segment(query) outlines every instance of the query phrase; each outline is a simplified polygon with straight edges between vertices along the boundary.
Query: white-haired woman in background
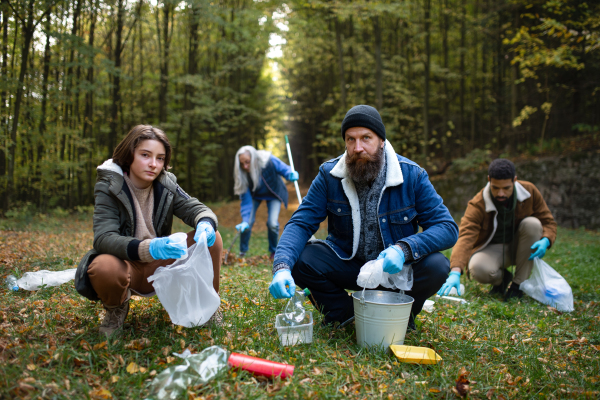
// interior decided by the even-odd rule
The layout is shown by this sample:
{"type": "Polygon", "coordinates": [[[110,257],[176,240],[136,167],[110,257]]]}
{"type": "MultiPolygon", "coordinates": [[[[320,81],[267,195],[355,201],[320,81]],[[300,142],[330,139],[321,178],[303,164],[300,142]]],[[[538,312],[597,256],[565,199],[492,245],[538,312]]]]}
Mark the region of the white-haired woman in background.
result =
{"type": "Polygon", "coordinates": [[[240,246],[240,256],[244,256],[248,249],[252,229],[255,219],[256,211],[263,200],[267,202],[268,212],[268,222],[267,220],[269,251],[272,259],[278,242],[279,228],[278,218],[282,202],[287,209],[288,199],[288,194],[286,186],[279,175],[292,182],[298,180],[298,173],[294,171],[287,165],[267,151],[257,150],[251,146],[243,146],[236,152],[234,167],[234,193],[241,196],[241,210],[242,222],[235,227],[241,233],[240,246]]]}

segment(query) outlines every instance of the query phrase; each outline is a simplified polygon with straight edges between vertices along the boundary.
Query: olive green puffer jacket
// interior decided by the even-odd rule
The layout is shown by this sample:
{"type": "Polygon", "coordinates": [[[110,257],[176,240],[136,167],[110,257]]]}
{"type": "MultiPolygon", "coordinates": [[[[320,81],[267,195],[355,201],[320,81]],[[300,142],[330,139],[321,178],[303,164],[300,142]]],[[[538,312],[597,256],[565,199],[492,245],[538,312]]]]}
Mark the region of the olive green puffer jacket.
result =
{"type": "MultiPolygon", "coordinates": [[[[94,191],[95,201],[93,220],[94,239],[93,248],[83,257],[78,266],[75,278],[75,285],[78,292],[85,297],[91,300],[99,300],[89,280],[87,273],[88,266],[98,254],[110,254],[127,261],[139,261],[138,248],[141,241],[135,238],[136,217],[132,195],[124,180],[122,168],[109,159],[97,168],[97,180],[94,191]]],[[[195,229],[200,219],[211,223],[216,232],[218,225],[217,217],[209,208],[183,191],[176,183],[176,176],[170,172],[162,171],[153,183],[154,202],[153,219],[154,229],[158,237],[170,236],[172,228],[173,214],[195,229]]]]}

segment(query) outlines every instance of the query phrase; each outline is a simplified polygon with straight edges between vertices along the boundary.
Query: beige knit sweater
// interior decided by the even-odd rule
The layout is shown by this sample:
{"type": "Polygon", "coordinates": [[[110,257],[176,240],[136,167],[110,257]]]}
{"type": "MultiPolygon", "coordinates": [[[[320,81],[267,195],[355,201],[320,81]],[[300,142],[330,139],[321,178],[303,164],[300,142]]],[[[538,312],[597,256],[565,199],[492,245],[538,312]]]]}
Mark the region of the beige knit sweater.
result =
{"type": "Polygon", "coordinates": [[[138,252],[141,262],[150,262],[155,260],[150,254],[149,249],[151,239],[155,238],[156,234],[153,225],[153,210],[154,206],[153,185],[151,185],[147,188],[143,189],[136,188],[130,179],[127,173],[124,173],[124,179],[132,194],[136,217],[137,222],[134,236],[138,239],[143,241],[139,244],[138,252]]]}

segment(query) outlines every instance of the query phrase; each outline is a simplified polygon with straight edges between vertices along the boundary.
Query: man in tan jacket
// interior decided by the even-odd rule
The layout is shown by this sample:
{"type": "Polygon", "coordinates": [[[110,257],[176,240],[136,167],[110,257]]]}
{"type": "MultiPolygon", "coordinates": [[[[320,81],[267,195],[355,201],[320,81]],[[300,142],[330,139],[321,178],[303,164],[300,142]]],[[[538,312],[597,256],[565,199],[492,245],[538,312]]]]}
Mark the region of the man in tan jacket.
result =
{"type": "Polygon", "coordinates": [[[447,282],[440,290],[439,294],[446,294],[453,286],[458,288],[460,275],[466,269],[477,282],[493,285],[490,294],[499,294],[507,300],[513,297],[522,297],[523,293],[520,289],[520,284],[529,277],[533,267],[533,259],[537,257],[541,258],[556,239],[557,225],[538,189],[530,182],[517,180],[514,163],[505,159],[496,159],[490,164],[488,172],[488,184],[469,202],[459,228],[459,237],[451,256],[451,271],[447,282]],[[515,275],[506,269],[512,265],[516,265],[515,275]],[[511,287],[506,290],[512,280],[511,287]]]}

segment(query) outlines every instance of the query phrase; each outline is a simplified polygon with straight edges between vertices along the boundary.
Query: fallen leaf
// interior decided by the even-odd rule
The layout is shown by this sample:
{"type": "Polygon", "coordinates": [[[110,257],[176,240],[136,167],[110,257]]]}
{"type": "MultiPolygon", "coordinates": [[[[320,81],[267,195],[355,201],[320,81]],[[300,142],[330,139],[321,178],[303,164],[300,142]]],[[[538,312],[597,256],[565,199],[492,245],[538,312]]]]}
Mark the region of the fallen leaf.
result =
{"type": "Polygon", "coordinates": [[[461,397],[467,396],[470,390],[469,381],[467,378],[470,374],[463,366],[459,371],[459,375],[456,381],[456,385],[453,392],[461,397]]]}
{"type": "Polygon", "coordinates": [[[434,393],[440,393],[441,391],[439,389],[435,388],[431,388],[430,387],[429,392],[434,393]]]}
{"type": "Polygon", "coordinates": [[[540,357],[536,358],[541,362],[543,363],[547,363],[548,361],[547,359],[540,357]]]}
{"type": "Polygon", "coordinates": [[[136,363],[132,362],[127,366],[126,370],[128,373],[133,374],[141,371],[139,367],[136,363]]]}
{"type": "Polygon", "coordinates": [[[100,343],[99,343],[93,346],[93,350],[106,349],[107,347],[107,341],[105,341],[100,343]]]}
{"type": "Polygon", "coordinates": [[[547,306],[548,310],[552,311],[553,312],[558,315],[562,315],[563,313],[555,308],[550,306],[547,306]]]}
{"type": "Polygon", "coordinates": [[[314,367],[313,372],[314,375],[318,375],[322,374],[322,370],[318,369],[320,368],[314,367]]]}
{"type": "Polygon", "coordinates": [[[490,388],[486,394],[486,398],[489,400],[491,400],[494,392],[494,391],[493,387],[491,390],[490,388]]]}
{"type": "Polygon", "coordinates": [[[120,377],[117,375],[115,375],[111,377],[111,383],[115,383],[118,382],[120,377]]]}
{"type": "Polygon", "coordinates": [[[166,358],[166,362],[169,363],[173,362],[174,360],[175,362],[175,357],[167,356],[166,358]]]}
{"type": "Polygon", "coordinates": [[[36,369],[36,365],[34,364],[28,364],[27,367],[28,370],[33,371],[36,369]]]}
{"type": "Polygon", "coordinates": [[[142,350],[145,348],[150,346],[151,342],[148,338],[140,338],[142,339],[133,340],[125,346],[126,349],[135,350],[142,350]]]}
{"type": "Polygon", "coordinates": [[[112,395],[108,390],[101,388],[93,390],[89,392],[89,394],[92,399],[112,399],[112,395]]]}
{"type": "Polygon", "coordinates": [[[500,354],[504,354],[504,351],[495,347],[494,346],[493,350],[495,353],[500,354]]]}

